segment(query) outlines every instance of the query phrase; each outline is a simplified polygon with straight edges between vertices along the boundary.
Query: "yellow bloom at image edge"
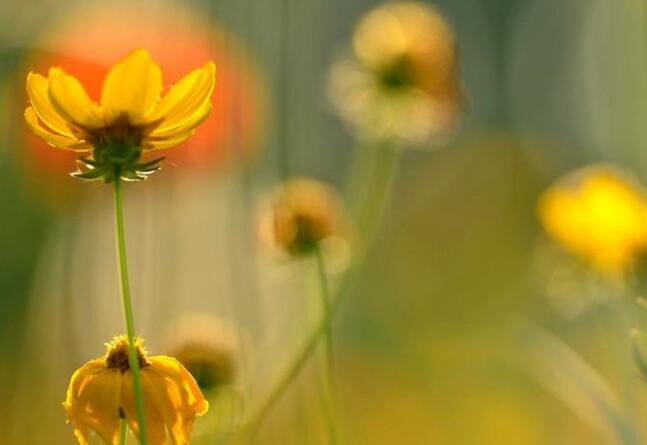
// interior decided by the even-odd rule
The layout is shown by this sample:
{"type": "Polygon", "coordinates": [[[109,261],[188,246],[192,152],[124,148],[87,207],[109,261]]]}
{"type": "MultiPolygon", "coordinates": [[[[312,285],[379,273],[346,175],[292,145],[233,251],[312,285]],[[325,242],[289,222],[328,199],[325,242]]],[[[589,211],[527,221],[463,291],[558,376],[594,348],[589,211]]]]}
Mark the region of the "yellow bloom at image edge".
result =
{"type": "Polygon", "coordinates": [[[538,210],[541,223],[549,234],[573,254],[583,259],[602,272],[614,275],[624,272],[633,265],[637,256],[647,249],[647,195],[635,181],[610,167],[602,166],[592,166],[572,173],[559,181],[542,194],[539,201],[538,210]]]}
{"type": "MultiPolygon", "coordinates": [[[[81,445],[89,445],[89,429],[94,431],[108,444],[117,444],[119,440],[119,424],[121,418],[125,418],[131,430],[137,435],[138,431],[133,393],[132,378],[127,359],[127,339],[123,336],[117,336],[107,345],[108,350],[105,356],[90,361],[77,370],[72,376],[63,405],[66,413],[68,422],[73,424],[76,437],[81,445]]],[[[149,445],[163,445],[167,443],[167,434],[173,445],[181,445],[188,444],[195,417],[205,414],[208,409],[208,404],[191,374],[174,358],[166,356],[147,356],[139,339],[136,345],[141,371],[142,385],[149,440],[149,445]]]]}

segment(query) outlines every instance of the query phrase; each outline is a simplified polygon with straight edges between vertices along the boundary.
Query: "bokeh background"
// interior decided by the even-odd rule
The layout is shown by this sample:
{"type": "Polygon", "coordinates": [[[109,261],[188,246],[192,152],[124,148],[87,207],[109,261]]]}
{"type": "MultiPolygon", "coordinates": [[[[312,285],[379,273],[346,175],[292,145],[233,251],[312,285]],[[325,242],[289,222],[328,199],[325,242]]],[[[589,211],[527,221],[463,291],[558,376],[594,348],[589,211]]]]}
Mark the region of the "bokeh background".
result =
{"type": "MultiPolygon", "coordinates": [[[[258,245],[255,226],[259,202],[274,185],[287,176],[311,176],[343,189],[357,144],[328,101],[327,84],[331,62],[348,46],[356,20],[379,3],[367,0],[307,0],[120,1],[7,0],[0,5],[0,395],[0,444],[74,444],[60,405],[69,376],[83,361],[103,354],[103,343],[121,329],[109,187],[80,183],[65,174],[74,169],[74,158],[54,150],[27,133],[21,116],[27,101],[24,86],[25,73],[58,64],[89,81],[96,92],[107,67],[134,46],[148,46],[170,82],[210,58],[219,66],[213,114],[194,139],[170,153],[164,170],[146,183],[127,185],[126,211],[129,249],[139,328],[152,352],[165,352],[185,335],[199,335],[220,344],[232,375],[210,415],[197,423],[195,443],[213,443],[234,424],[237,412],[259,403],[316,321],[311,264],[267,257],[258,245]],[[217,423],[217,438],[208,430],[217,423]]],[[[554,179],[578,166],[612,161],[647,181],[647,3],[639,0],[440,0],[432,2],[454,28],[458,44],[461,82],[466,98],[462,121],[451,137],[432,148],[402,152],[391,201],[357,282],[335,321],[339,414],[347,444],[535,445],[619,443],[583,381],[594,380],[623,404],[644,405],[645,391],[631,367],[627,325],[610,303],[613,293],[566,259],[545,239],[536,218],[537,195],[554,179]]],[[[325,444],[314,369],[308,368],[273,412],[256,441],[269,444],[325,444]]]]}

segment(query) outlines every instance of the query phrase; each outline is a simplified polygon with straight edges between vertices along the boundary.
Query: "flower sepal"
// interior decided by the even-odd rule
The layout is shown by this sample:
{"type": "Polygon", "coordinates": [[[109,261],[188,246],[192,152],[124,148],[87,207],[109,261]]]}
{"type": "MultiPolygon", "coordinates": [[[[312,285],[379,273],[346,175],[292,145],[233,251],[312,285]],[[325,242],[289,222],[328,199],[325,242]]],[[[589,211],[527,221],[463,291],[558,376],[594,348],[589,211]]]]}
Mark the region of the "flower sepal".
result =
{"type": "Polygon", "coordinates": [[[146,180],[148,176],[161,169],[160,163],[166,158],[164,157],[157,158],[150,161],[140,162],[142,150],[121,144],[112,144],[106,147],[100,147],[95,148],[93,155],[88,157],[83,157],[77,160],[78,169],[70,175],[76,178],[88,181],[102,181],[106,183],[111,183],[118,177],[123,180],[128,181],[141,181],[146,180]]]}

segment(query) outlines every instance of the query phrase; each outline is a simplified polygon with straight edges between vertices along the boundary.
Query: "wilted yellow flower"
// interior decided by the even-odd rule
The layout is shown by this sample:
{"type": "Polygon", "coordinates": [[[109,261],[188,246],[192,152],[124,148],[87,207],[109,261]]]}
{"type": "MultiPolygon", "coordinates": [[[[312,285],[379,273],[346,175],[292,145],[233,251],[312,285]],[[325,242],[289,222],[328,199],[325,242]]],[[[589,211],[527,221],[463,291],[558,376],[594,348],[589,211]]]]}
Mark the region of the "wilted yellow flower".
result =
{"type": "Polygon", "coordinates": [[[340,201],[335,192],[329,187],[311,179],[300,178],[291,180],[279,186],[271,199],[268,210],[262,215],[260,227],[260,234],[263,241],[270,245],[286,251],[294,255],[309,253],[322,241],[334,237],[343,237],[347,228],[343,209],[340,201]]]}
{"type": "Polygon", "coordinates": [[[647,196],[644,191],[635,181],[607,166],[594,166],[577,171],[560,180],[541,195],[539,202],[538,209],[540,219],[547,232],[574,254],[586,261],[599,270],[606,273],[615,274],[625,271],[632,266],[637,256],[647,248],[647,196]]]}
{"type": "MultiPolygon", "coordinates": [[[[106,355],[86,363],[72,375],[64,405],[68,421],[73,424],[76,437],[81,445],[89,445],[88,429],[94,430],[107,444],[118,444],[120,419],[125,418],[131,430],[137,435],[138,431],[132,382],[127,355],[128,339],[124,336],[117,336],[107,345],[108,349],[106,355]]],[[[136,347],[140,367],[148,433],[148,443],[152,445],[166,445],[168,435],[174,445],[187,445],[195,417],[206,413],[208,404],[190,373],[174,358],[167,356],[147,356],[143,348],[141,340],[137,340],[136,347]]]]}
{"type": "Polygon", "coordinates": [[[456,46],[452,29],[435,8],[420,2],[391,2],[370,11],[358,24],[353,37],[353,56],[340,59],[333,67],[330,86],[331,99],[345,119],[357,126],[361,132],[370,136],[387,137],[395,136],[411,142],[423,142],[448,130],[456,119],[462,99],[457,73],[456,46]]]}
{"type": "Polygon", "coordinates": [[[211,62],[187,74],[162,97],[163,83],[161,70],[144,48],[132,52],[110,69],[104,81],[99,104],[91,99],[80,82],[59,67],[51,67],[47,77],[31,72],[27,78],[27,91],[31,105],[25,111],[25,118],[28,125],[37,135],[54,147],[92,154],[79,160],[90,170],[75,172],[76,176],[86,179],[102,179],[108,182],[114,180],[116,172],[125,180],[141,180],[159,168],[159,159],[146,162],[141,161],[141,153],[174,147],[191,137],[197,127],[209,114],[212,107],[210,99],[215,81],[215,65],[211,62]]]}

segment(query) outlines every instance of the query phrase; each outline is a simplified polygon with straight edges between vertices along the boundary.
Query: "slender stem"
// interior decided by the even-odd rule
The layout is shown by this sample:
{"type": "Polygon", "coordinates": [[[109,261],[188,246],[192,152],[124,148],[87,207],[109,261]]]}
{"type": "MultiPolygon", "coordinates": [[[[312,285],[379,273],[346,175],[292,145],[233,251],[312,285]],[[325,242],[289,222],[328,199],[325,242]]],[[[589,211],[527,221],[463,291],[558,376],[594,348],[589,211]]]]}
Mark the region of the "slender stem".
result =
{"type": "Polygon", "coordinates": [[[128,430],[127,427],[127,422],[124,418],[120,418],[120,430],[119,441],[119,445],[126,445],[127,443],[128,430]]]}
{"type": "Polygon", "coordinates": [[[143,395],[138,357],[135,348],[136,333],[129,281],[124,226],[122,192],[120,173],[117,167],[114,183],[114,201],[115,215],[116,237],[118,256],[119,273],[121,286],[121,294],[128,341],[128,362],[132,376],[135,405],[141,445],[148,445],[148,439],[145,416],[143,395]]]}
{"type": "Polygon", "coordinates": [[[282,0],[281,5],[281,25],[279,31],[279,41],[278,56],[279,64],[278,69],[279,81],[277,95],[279,114],[277,130],[278,169],[281,178],[285,179],[290,176],[291,164],[291,137],[288,118],[291,114],[290,91],[291,76],[289,67],[291,26],[291,0],[282,0]]]}
{"type": "MultiPolygon", "coordinates": [[[[332,318],[347,296],[355,278],[363,265],[368,246],[366,241],[359,249],[336,291],[334,298],[330,299],[330,311],[321,318],[308,337],[302,347],[297,353],[285,373],[278,381],[258,410],[252,417],[245,430],[248,431],[258,429],[266,417],[272,409],[299,374],[316,348],[321,338],[325,336],[332,318]]],[[[379,189],[370,198],[369,208],[376,210],[374,214],[376,218],[381,218],[385,207],[390,197],[390,191],[397,171],[398,157],[394,151],[385,155],[386,162],[382,162],[375,174],[382,177],[379,189]]],[[[365,240],[370,242],[379,226],[379,221],[371,220],[369,226],[365,231],[368,235],[365,240]]],[[[386,150],[395,150],[391,147],[379,147],[386,150]]]]}
{"type": "Polygon", "coordinates": [[[378,233],[383,219],[383,215],[387,205],[390,201],[390,197],[399,159],[400,149],[395,146],[392,141],[385,141],[382,146],[376,148],[377,151],[373,176],[372,181],[370,181],[367,196],[364,205],[360,210],[358,221],[359,228],[363,234],[363,248],[366,249],[370,247],[378,233]]]}
{"type": "Polygon", "coordinates": [[[315,245],[314,255],[316,260],[323,317],[326,321],[325,326],[325,364],[324,374],[320,383],[320,399],[329,436],[329,441],[332,445],[338,442],[338,435],[336,425],[335,407],[334,362],[333,334],[332,329],[332,313],[331,298],[324,256],[319,244],[315,245]]]}
{"type": "Polygon", "coordinates": [[[316,260],[318,279],[320,287],[320,297],[324,320],[328,320],[325,332],[325,357],[327,369],[327,377],[331,385],[334,378],[334,354],[331,309],[331,298],[326,269],[325,260],[320,245],[317,244],[314,251],[314,255],[316,260]]]}

